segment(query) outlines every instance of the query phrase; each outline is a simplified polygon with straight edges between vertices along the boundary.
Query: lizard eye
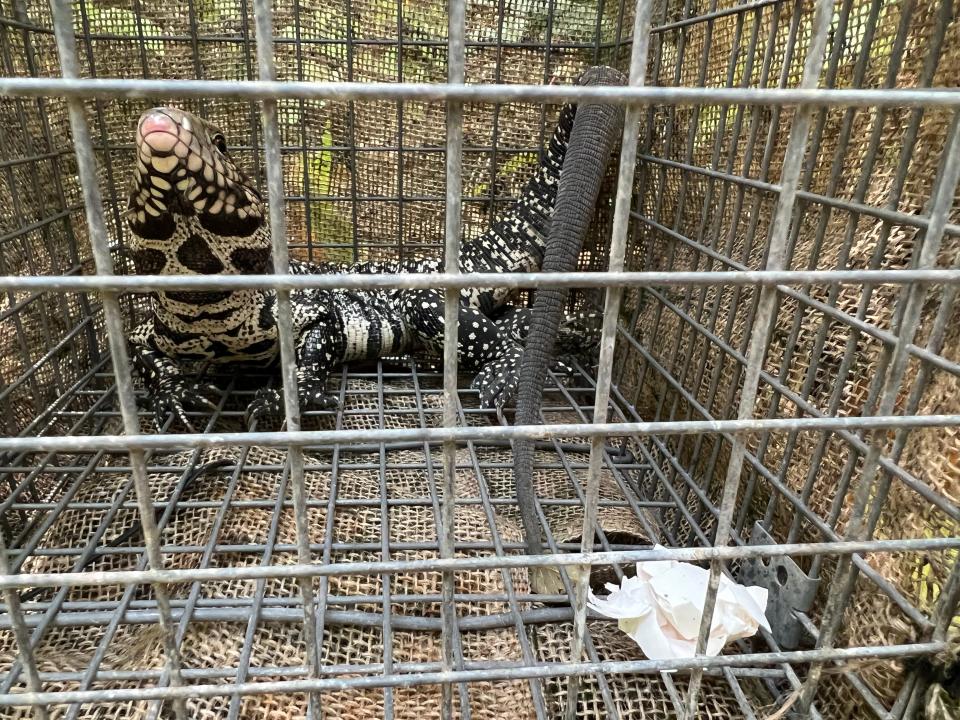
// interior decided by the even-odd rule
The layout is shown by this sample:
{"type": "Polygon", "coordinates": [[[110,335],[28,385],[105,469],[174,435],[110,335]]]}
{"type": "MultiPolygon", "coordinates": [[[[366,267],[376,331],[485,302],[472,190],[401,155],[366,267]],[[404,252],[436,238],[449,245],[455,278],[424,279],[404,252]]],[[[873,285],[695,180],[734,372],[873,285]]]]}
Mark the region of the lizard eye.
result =
{"type": "Polygon", "coordinates": [[[218,133],[213,136],[212,140],[214,144],[221,152],[226,153],[227,149],[225,138],[222,134],[218,133]]]}

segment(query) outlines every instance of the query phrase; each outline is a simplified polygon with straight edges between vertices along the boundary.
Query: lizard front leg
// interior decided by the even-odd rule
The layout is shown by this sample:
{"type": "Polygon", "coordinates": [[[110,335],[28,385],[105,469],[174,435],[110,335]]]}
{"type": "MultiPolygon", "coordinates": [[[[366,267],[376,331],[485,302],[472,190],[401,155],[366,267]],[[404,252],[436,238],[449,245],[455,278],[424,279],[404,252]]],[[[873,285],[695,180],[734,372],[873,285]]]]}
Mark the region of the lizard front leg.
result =
{"type": "Polygon", "coordinates": [[[134,368],[143,381],[146,390],[147,398],[157,429],[162,429],[169,415],[173,415],[184,426],[192,432],[193,428],[186,415],[186,407],[203,407],[215,410],[216,406],[203,393],[219,393],[218,388],[211,384],[201,384],[185,376],[179,365],[170,357],[157,348],[154,333],[154,324],[151,318],[135,328],[129,339],[129,352],[134,368]]]}
{"type": "MultiPolygon", "coordinates": [[[[337,342],[336,330],[327,323],[322,323],[305,330],[299,338],[296,348],[297,373],[296,373],[299,404],[301,409],[313,408],[334,409],[339,406],[339,398],[326,392],[326,382],[331,368],[343,360],[341,343],[337,342]]],[[[248,407],[246,414],[248,424],[255,419],[283,415],[283,387],[261,388],[248,407]]]]}

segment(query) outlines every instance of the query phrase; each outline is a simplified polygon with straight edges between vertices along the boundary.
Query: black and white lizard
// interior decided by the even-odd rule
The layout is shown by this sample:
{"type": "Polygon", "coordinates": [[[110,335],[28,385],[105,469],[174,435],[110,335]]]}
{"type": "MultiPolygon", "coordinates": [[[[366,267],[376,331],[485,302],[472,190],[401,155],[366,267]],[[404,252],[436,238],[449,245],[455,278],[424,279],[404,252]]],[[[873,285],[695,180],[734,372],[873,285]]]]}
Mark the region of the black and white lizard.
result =
{"type": "MultiPolygon", "coordinates": [[[[138,274],[258,274],[272,271],[267,203],[231,157],[223,134],[207,122],[183,110],[163,107],[142,114],[136,129],[136,163],[126,216],[132,234],[130,253],[138,274]]],[[[161,426],[170,412],[189,428],[185,407],[213,405],[205,395],[217,390],[184,373],[182,362],[236,363],[264,367],[276,362],[279,354],[275,294],[270,288],[237,290],[165,291],[151,293],[150,314],[130,335],[131,358],[143,378],[157,423],[161,426]]],[[[443,345],[443,298],[441,290],[380,289],[367,291],[310,289],[291,292],[296,349],[298,389],[301,407],[332,407],[336,401],[325,389],[328,372],[343,362],[399,356],[416,351],[439,353],[443,345]]],[[[567,104],[538,167],[511,207],[488,231],[461,246],[460,271],[497,273],[536,271],[540,267],[564,157],[576,110],[567,104]]],[[[458,335],[460,367],[477,373],[472,386],[479,391],[481,407],[500,409],[515,396],[530,310],[508,306],[509,288],[462,290],[458,335]]],[[[291,261],[291,273],[432,273],[442,271],[441,260],[412,260],[383,263],[362,263],[346,267],[291,261]]],[[[571,318],[562,331],[566,351],[592,351],[598,338],[588,330],[596,326],[589,315],[571,318]]],[[[247,414],[253,416],[279,414],[282,401],[279,389],[260,389],[247,414]]]]}

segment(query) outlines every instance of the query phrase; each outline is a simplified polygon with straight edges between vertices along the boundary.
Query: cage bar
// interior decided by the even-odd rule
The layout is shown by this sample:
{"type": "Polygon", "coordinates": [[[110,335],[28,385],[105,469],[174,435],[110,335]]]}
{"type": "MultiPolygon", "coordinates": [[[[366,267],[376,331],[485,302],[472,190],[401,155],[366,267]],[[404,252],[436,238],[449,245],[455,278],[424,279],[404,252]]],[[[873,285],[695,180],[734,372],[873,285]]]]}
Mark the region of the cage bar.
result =
{"type": "MultiPolygon", "coordinates": [[[[264,151],[267,174],[271,239],[271,253],[275,273],[289,274],[289,255],[286,243],[286,225],[281,158],[281,146],[276,99],[263,99],[261,107],[264,129],[264,151]]],[[[300,411],[291,300],[289,291],[276,291],[278,338],[286,429],[294,432],[300,429],[300,411]]],[[[298,562],[310,564],[312,557],[309,547],[304,479],[304,463],[302,448],[288,445],[289,477],[295,516],[298,562]]],[[[265,0],[254,0],[256,31],[256,50],[260,79],[273,82],[277,76],[273,55],[272,6],[265,0]]],[[[303,603],[305,641],[309,666],[314,677],[318,676],[320,668],[317,625],[312,580],[302,577],[299,587],[303,603]]],[[[322,715],[319,695],[310,693],[308,717],[321,719],[322,715]]]]}
{"type": "MultiPolygon", "coordinates": [[[[611,272],[623,271],[639,131],[640,108],[630,106],[625,114],[619,163],[609,265],[611,272]]],[[[598,374],[594,404],[594,423],[604,423],[607,419],[618,319],[620,314],[621,288],[608,286],[605,294],[598,374]]],[[[601,468],[605,437],[596,434],[591,440],[589,463],[583,509],[582,554],[593,551],[601,468]]],[[[648,35],[652,14],[652,3],[646,0],[638,0],[635,15],[628,85],[635,87],[644,85],[649,44],[648,35]]],[[[582,567],[575,586],[573,599],[574,619],[574,635],[571,656],[578,660],[582,653],[586,629],[587,599],[590,571],[582,567]]],[[[569,682],[567,698],[567,720],[576,718],[576,703],[579,686],[575,677],[569,682]]]]}
{"type": "Polygon", "coordinates": [[[664,3],[346,0],[323,5],[259,0],[139,0],[131,6],[17,0],[0,11],[0,208],[0,535],[0,705],[14,717],[159,717],[162,712],[236,719],[270,714],[340,717],[491,717],[766,717],[789,708],[805,717],[907,720],[922,712],[935,669],[957,642],[960,529],[955,469],[959,359],[956,352],[958,108],[953,0],[664,3]],[[268,194],[273,266],[263,275],[137,275],[126,256],[123,188],[134,154],[130,125],[149,105],[171,102],[222,125],[236,160],[268,194]],[[125,357],[124,324],[145,316],[147,292],[205,292],[270,287],[280,302],[281,372],[220,377],[215,409],[187,413],[197,432],[156,431],[125,357]],[[618,170],[611,170],[579,268],[567,274],[459,272],[459,247],[507,208],[547,140],[559,104],[579,99],[622,104],[627,115],[618,170]],[[571,379],[550,374],[539,425],[521,426],[480,407],[457,365],[455,334],[459,291],[473,287],[535,288],[570,287],[572,309],[604,311],[600,362],[578,364],[571,379]],[[438,358],[382,359],[332,372],[334,411],[298,407],[290,296],[302,290],[437,290],[445,297],[445,347],[438,358]],[[585,598],[649,560],[693,562],[712,570],[696,657],[652,661],[612,623],[587,610],[585,598]],[[770,597],[783,597],[774,569],[790,560],[817,586],[811,605],[793,608],[799,645],[773,630],[730,644],[719,657],[703,655],[721,571],[735,580],[757,558],[770,570],[770,597]],[[510,482],[510,442],[517,437],[536,439],[537,512],[549,554],[526,557],[510,482]],[[443,257],[438,273],[292,274],[290,259],[344,262],[443,257]],[[285,400],[285,425],[245,424],[244,409],[260,387],[276,387],[285,400]],[[607,63],[631,72],[628,88],[578,88],[570,82],[586,65],[607,63]],[[868,617],[888,617],[890,626],[870,631],[868,617]]]}

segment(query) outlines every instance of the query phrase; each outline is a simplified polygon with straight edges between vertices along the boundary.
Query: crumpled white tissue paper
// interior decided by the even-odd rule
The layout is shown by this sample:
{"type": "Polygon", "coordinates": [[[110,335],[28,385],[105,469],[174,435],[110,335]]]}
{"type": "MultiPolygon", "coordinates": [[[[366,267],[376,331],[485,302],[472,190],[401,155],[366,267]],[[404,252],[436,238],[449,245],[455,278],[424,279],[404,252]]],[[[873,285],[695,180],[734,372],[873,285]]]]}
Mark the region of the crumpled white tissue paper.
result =
{"type": "MultiPolygon", "coordinates": [[[[644,654],[651,659],[668,659],[689,658],[694,656],[708,586],[709,570],[691,564],[674,561],[650,561],[638,563],[636,577],[624,577],[619,587],[608,582],[605,587],[612,593],[605,598],[599,598],[590,592],[588,606],[606,617],[618,619],[620,629],[637,642],[644,654]]],[[[738,585],[722,575],[706,651],[709,656],[717,655],[728,642],[754,635],[760,627],[770,630],[765,614],[768,592],[765,588],[738,585]]],[[[658,545],[654,549],[664,549],[658,545]]]]}

